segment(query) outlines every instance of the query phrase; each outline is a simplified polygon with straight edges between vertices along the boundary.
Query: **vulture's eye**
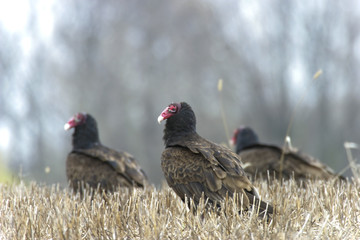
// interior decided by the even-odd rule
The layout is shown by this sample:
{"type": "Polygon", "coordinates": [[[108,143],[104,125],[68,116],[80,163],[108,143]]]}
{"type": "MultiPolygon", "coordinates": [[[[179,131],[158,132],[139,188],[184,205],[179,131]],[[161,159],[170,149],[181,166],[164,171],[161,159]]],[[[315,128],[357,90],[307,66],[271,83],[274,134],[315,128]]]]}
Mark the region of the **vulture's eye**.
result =
{"type": "Polygon", "coordinates": [[[177,107],[173,105],[171,105],[170,107],[169,105],[168,111],[172,113],[175,113],[177,111],[177,107]]]}
{"type": "Polygon", "coordinates": [[[74,119],[76,123],[77,121],[77,123],[80,122],[83,118],[83,116],[81,114],[77,114],[74,119]]]}

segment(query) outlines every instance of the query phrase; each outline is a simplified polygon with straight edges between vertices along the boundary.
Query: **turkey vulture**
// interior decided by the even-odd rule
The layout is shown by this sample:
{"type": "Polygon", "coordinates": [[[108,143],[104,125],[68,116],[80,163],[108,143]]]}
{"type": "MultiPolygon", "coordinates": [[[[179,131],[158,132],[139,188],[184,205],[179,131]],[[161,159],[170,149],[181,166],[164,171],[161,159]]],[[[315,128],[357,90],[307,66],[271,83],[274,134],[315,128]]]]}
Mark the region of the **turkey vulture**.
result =
{"type": "Polygon", "coordinates": [[[273,207],[261,200],[255,188],[246,176],[244,171],[241,166],[241,162],[239,156],[227,148],[207,140],[200,136],[196,131],[196,119],[193,111],[189,104],[183,102],[179,103],[172,103],[162,112],[158,118],[159,125],[163,120],[167,119],[165,126],[163,139],[165,144],[165,149],[162,154],[161,159],[161,166],[168,184],[184,202],[186,196],[192,199],[196,206],[198,205],[202,194],[211,206],[220,207],[219,202],[225,199],[227,195],[233,198],[235,192],[240,194],[239,199],[243,199],[242,208],[245,210],[254,205],[259,207],[261,214],[265,213],[269,214],[273,213],[273,207]]]}
{"type": "Polygon", "coordinates": [[[72,138],[72,143],[73,149],[68,155],[66,163],[66,174],[71,187],[76,191],[82,190],[83,184],[87,184],[92,188],[97,188],[98,186],[105,191],[115,191],[118,186],[123,187],[143,187],[147,182],[147,177],[145,173],[135,161],[134,157],[128,153],[116,151],[101,144],[96,121],[90,114],[84,113],[77,113],[65,124],[64,129],[67,130],[75,128],[72,138]]]}
{"type": "Polygon", "coordinates": [[[283,150],[284,152],[282,174],[283,178],[288,179],[294,176],[294,179],[298,181],[308,178],[313,179],[325,179],[338,178],[345,179],[341,176],[336,175],[332,169],[322,163],[318,160],[311,156],[300,152],[290,146],[283,148],[273,145],[259,143],[258,137],[254,130],[249,127],[242,127],[235,130],[231,141],[236,147],[236,153],[238,153],[242,160],[245,171],[253,177],[266,178],[268,170],[271,177],[275,173],[276,176],[280,176],[280,160],[283,150]]]}

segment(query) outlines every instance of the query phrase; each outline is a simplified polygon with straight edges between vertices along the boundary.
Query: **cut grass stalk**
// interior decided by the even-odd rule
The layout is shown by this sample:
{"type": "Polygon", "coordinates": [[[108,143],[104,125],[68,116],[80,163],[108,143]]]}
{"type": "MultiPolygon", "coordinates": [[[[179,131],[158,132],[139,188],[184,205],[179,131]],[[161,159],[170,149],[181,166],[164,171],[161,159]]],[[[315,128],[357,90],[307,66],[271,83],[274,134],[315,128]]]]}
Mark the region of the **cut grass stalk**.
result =
{"type": "MultiPolygon", "coordinates": [[[[280,180],[282,179],[283,163],[284,162],[285,148],[287,144],[288,140],[290,143],[290,133],[294,120],[297,110],[304,100],[306,95],[307,95],[307,91],[304,91],[299,100],[293,109],[289,122],[286,132],[283,145],[282,153],[280,159],[280,166],[279,173],[280,180]]],[[[313,76],[311,83],[312,84],[314,83],[316,79],[318,79],[321,74],[322,74],[322,70],[320,68],[313,76]]]]}
{"type": "Polygon", "coordinates": [[[225,140],[226,145],[230,148],[230,147],[228,143],[230,138],[229,135],[228,125],[227,124],[225,111],[223,105],[222,88],[223,90],[223,79],[219,79],[218,82],[218,90],[220,94],[220,107],[222,119],[225,132],[226,136],[226,142],[225,140]]]}

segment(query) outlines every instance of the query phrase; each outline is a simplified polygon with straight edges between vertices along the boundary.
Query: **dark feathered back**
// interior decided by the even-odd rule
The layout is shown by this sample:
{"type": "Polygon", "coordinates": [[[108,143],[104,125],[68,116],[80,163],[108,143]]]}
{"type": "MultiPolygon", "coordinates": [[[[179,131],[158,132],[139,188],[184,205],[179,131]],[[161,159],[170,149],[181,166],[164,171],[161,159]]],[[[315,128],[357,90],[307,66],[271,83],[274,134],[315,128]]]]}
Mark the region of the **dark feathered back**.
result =
{"type": "Polygon", "coordinates": [[[100,186],[100,188],[109,191],[113,191],[120,187],[144,187],[147,183],[147,177],[145,173],[136,162],[133,156],[126,152],[113,150],[104,146],[100,143],[96,120],[89,114],[81,114],[81,113],[75,116],[78,120],[71,126],[75,128],[75,130],[72,137],[73,149],[67,157],[66,168],[67,177],[70,182],[71,187],[75,190],[82,190],[82,184],[86,184],[93,188],[100,186]]]}
{"type": "Polygon", "coordinates": [[[283,148],[273,145],[260,143],[256,134],[249,126],[245,128],[241,128],[237,133],[236,140],[236,151],[241,158],[244,164],[246,172],[254,177],[267,178],[269,172],[271,176],[282,176],[282,178],[288,179],[293,176],[295,180],[300,181],[307,178],[314,179],[330,179],[339,177],[344,178],[336,175],[333,170],[310,155],[299,152],[297,149],[290,148],[283,148]],[[282,166],[280,166],[280,160],[283,155],[283,159],[282,166]]]}

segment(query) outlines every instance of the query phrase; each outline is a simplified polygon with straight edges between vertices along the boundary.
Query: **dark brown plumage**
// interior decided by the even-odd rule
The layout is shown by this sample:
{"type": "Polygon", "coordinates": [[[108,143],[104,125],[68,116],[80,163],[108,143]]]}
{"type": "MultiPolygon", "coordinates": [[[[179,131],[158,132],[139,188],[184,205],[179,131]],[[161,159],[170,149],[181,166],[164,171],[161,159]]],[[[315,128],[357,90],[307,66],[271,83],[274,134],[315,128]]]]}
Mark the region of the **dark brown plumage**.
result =
{"type": "Polygon", "coordinates": [[[268,213],[273,213],[273,207],[264,202],[259,200],[259,195],[254,187],[245,175],[245,173],[241,166],[241,162],[239,156],[227,148],[209,141],[198,135],[196,131],[196,120],[194,112],[186,102],[170,104],[161,114],[158,119],[159,123],[166,118],[167,120],[164,131],[164,135],[165,149],[162,154],[161,161],[162,169],[168,184],[184,202],[186,196],[193,199],[194,203],[198,204],[203,193],[205,197],[212,206],[219,206],[219,202],[225,199],[227,194],[232,198],[235,192],[240,193],[243,198],[243,208],[247,209],[254,204],[254,197],[256,206],[260,204],[260,213],[267,209],[268,213]]]}
{"type": "Polygon", "coordinates": [[[344,179],[343,177],[335,174],[333,170],[313,157],[288,146],[284,149],[277,146],[259,143],[258,137],[254,131],[248,127],[243,127],[235,130],[232,140],[236,147],[236,153],[238,153],[242,160],[245,171],[253,177],[267,178],[268,170],[271,177],[273,177],[275,172],[275,177],[280,177],[280,160],[283,150],[284,154],[282,170],[282,177],[285,179],[290,179],[293,175],[295,180],[303,180],[307,178],[314,179],[330,179],[339,177],[339,178],[344,179]]]}
{"type": "Polygon", "coordinates": [[[76,191],[81,190],[82,184],[86,184],[93,188],[99,188],[108,191],[114,191],[118,187],[143,187],[147,182],[147,178],[145,173],[135,161],[134,157],[128,153],[114,150],[103,145],[100,143],[96,120],[89,114],[83,113],[78,113],[65,124],[65,130],[75,128],[72,138],[73,149],[68,155],[66,163],[66,169],[67,177],[71,187],[76,191]]]}

